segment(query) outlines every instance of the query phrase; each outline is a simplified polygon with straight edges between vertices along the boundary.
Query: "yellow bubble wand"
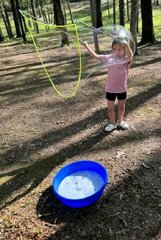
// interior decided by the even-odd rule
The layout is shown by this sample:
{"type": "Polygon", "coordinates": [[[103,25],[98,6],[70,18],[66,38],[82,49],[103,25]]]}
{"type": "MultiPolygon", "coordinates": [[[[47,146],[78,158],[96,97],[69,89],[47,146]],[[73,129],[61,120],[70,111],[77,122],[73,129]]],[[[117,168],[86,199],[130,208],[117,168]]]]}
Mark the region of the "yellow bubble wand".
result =
{"type": "Polygon", "coordinates": [[[59,24],[59,26],[47,23],[44,23],[43,21],[35,19],[36,20],[32,19],[35,18],[31,15],[21,10],[19,10],[22,16],[27,20],[31,20],[31,21],[36,23],[39,22],[43,23],[46,26],[50,26],[50,25],[55,28],[55,29],[63,32],[69,35],[74,38],[75,38],[77,44],[77,48],[79,59],[79,68],[78,79],[76,84],[73,90],[70,94],[66,95],[62,94],[55,85],[52,80],[47,70],[41,57],[36,43],[33,35],[32,32],[31,28],[29,24],[27,24],[27,27],[29,31],[31,38],[33,42],[34,46],[35,49],[40,62],[53,88],[57,94],[57,95],[66,99],[72,98],[76,93],[79,87],[81,78],[82,66],[81,51],[80,42],[84,42],[80,39],[79,39],[77,27],[77,25],[73,23],[73,24],[64,25],[60,26],[59,24]],[[67,33],[60,28],[68,27],[66,26],[70,27],[74,27],[76,36],[70,35],[72,34],[67,33]]]}

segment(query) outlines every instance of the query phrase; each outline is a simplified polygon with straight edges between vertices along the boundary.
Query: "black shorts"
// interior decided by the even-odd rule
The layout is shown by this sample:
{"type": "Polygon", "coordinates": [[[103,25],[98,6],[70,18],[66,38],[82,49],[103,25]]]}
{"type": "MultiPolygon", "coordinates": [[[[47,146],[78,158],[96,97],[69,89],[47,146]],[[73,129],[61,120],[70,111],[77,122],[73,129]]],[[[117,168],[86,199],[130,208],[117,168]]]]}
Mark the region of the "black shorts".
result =
{"type": "Polygon", "coordinates": [[[118,100],[125,100],[127,96],[127,92],[119,93],[112,93],[106,92],[106,99],[110,101],[115,101],[116,100],[116,96],[118,100]]]}

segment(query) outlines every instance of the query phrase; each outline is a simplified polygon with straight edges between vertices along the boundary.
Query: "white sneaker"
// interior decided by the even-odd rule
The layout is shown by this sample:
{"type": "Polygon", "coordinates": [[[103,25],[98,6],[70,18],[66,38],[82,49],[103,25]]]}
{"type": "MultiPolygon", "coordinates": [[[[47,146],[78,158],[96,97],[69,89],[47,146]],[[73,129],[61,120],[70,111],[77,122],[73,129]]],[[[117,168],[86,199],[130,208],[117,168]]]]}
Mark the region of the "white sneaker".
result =
{"type": "Polygon", "coordinates": [[[114,124],[109,123],[105,128],[106,133],[107,132],[111,132],[117,128],[117,126],[118,125],[114,124]]]}
{"type": "Polygon", "coordinates": [[[129,126],[126,122],[122,121],[119,125],[119,123],[117,124],[118,128],[120,128],[124,130],[125,130],[129,128],[129,126]]]}

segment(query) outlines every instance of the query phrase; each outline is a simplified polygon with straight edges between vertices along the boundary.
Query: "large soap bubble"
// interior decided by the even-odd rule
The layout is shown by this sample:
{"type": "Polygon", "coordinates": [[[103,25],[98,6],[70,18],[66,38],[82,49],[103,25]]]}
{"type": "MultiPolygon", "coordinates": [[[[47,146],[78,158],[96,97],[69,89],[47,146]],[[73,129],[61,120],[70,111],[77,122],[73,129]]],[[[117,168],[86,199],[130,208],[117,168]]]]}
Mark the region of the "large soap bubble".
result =
{"type": "Polygon", "coordinates": [[[94,28],[96,27],[91,26],[84,22],[79,20],[76,20],[77,25],[79,32],[85,32],[85,37],[87,37],[89,36],[89,32],[91,32],[94,34],[101,35],[101,36],[105,35],[108,42],[110,38],[111,40],[111,45],[113,40],[114,39],[118,37],[123,39],[127,41],[132,49],[133,55],[135,51],[135,42],[131,32],[126,28],[123,26],[116,24],[111,24],[107,26],[103,26],[99,28],[94,28]]]}
{"type": "MultiPolygon", "coordinates": [[[[119,38],[128,42],[134,56],[135,50],[135,42],[133,37],[130,31],[126,28],[120,25],[116,24],[111,24],[107,26],[103,26],[99,28],[96,28],[82,21],[76,19],[76,23],[78,28],[79,36],[81,40],[86,41],[93,50],[95,50],[99,54],[107,55],[111,54],[112,56],[112,43],[114,39],[119,38]]],[[[87,78],[94,74],[93,73],[97,75],[101,72],[105,73],[104,72],[108,66],[122,64],[127,63],[129,60],[127,56],[122,57],[118,57],[114,56],[110,57],[110,61],[108,61],[104,64],[100,64],[100,62],[90,57],[88,53],[85,50],[83,44],[82,46],[82,52],[84,53],[82,56],[82,77],[87,78]]]]}
{"type": "MultiPolygon", "coordinates": [[[[99,36],[103,35],[107,36],[105,38],[108,42],[108,47],[112,54],[112,43],[112,42],[117,39],[117,41],[116,42],[121,44],[125,42],[125,41],[128,42],[129,45],[134,55],[135,49],[135,42],[131,32],[124,27],[120,25],[108,25],[110,26],[105,26],[95,29],[97,28],[93,28],[93,32],[94,34],[99,36]]],[[[124,64],[125,63],[129,62],[130,60],[126,55],[121,57],[115,56],[116,55],[111,54],[110,58],[106,58],[109,59],[104,63],[104,67],[108,67],[112,65],[124,64]]],[[[101,45],[102,45],[100,41],[99,43],[101,45]]],[[[98,39],[100,38],[102,37],[98,37],[98,39]]],[[[105,52],[106,54],[106,51],[105,52]]]]}
{"type": "Polygon", "coordinates": [[[96,33],[99,34],[104,34],[111,37],[111,41],[113,41],[113,39],[118,38],[118,37],[122,39],[122,40],[126,40],[129,44],[134,55],[135,49],[135,42],[133,37],[130,31],[124,27],[120,25],[110,25],[108,26],[104,26],[96,29],[95,27],[95,29],[93,28],[96,33]]]}

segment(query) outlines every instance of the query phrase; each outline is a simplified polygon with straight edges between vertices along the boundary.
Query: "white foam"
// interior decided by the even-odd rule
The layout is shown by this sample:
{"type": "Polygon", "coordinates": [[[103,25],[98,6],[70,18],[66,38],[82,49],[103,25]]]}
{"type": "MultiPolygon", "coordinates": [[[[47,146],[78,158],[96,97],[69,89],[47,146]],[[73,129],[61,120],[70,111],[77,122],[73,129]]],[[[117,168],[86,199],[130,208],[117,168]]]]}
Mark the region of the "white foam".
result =
{"type": "Polygon", "coordinates": [[[59,195],[60,195],[63,197],[71,199],[81,199],[92,195],[100,189],[104,183],[104,182],[101,176],[97,173],[93,171],[83,170],[84,171],[79,171],[75,172],[68,176],[64,178],[62,182],[60,184],[58,190],[59,195]]]}

